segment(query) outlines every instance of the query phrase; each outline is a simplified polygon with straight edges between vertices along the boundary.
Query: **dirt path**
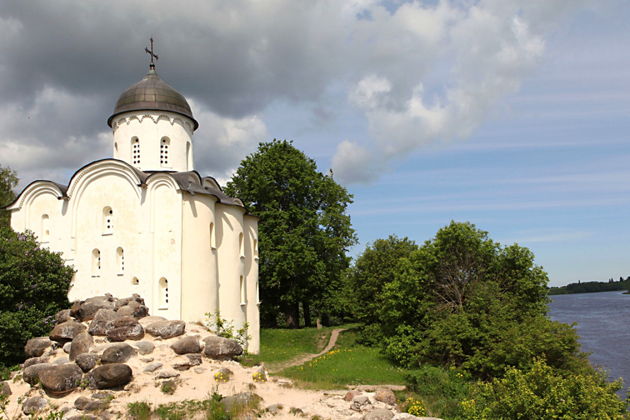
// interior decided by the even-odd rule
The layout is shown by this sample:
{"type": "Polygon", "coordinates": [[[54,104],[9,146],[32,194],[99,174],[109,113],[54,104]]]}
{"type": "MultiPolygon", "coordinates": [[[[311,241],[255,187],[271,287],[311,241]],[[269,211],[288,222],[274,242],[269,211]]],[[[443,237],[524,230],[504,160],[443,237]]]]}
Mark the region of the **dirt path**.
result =
{"type": "Polygon", "coordinates": [[[291,360],[269,367],[270,372],[278,372],[289,367],[298,366],[323,355],[330,351],[334,347],[341,332],[345,331],[346,329],[343,328],[339,329],[334,329],[331,334],[329,341],[325,348],[320,352],[316,354],[305,354],[291,360]]]}

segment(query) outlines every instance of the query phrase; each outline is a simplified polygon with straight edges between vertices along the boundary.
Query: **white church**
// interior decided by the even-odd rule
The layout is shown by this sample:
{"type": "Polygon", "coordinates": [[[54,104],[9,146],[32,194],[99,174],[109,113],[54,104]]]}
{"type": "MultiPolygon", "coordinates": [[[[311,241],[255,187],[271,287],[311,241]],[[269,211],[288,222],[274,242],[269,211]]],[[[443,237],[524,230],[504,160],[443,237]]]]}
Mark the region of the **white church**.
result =
{"type": "Polygon", "coordinates": [[[108,293],[121,298],[136,292],[144,298],[151,314],[188,321],[204,321],[206,313],[218,313],[238,329],[247,321],[249,335],[248,352],[259,353],[259,318],[257,218],[248,213],[239,199],[228,197],[213,177],[202,177],[193,167],[193,134],[198,125],[185,98],[158,77],[151,45],[151,62],[148,74],[121,94],[111,115],[107,121],[113,132],[113,157],[95,161],[79,169],[64,186],[48,180],[37,180],[28,185],[7,209],[11,211],[11,226],[16,231],[33,231],[43,246],[59,253],[76,272],[69,295],[70,301],[108,293]]]}

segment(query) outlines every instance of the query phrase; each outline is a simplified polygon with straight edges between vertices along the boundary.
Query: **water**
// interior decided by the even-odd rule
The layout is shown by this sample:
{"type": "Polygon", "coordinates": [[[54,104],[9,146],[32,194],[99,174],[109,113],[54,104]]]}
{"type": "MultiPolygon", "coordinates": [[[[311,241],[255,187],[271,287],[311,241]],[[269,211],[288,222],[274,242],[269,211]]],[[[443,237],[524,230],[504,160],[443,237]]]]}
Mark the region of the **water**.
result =
{"type": "Polygon", "coordinates": [[[592,293],[551,296],[552,300],[550,304],[550,316],[553,320],[571,324],[577,323],[576,327],[582,346],[583,351],[591,353],[589,359],[593,365],[605,368],[609,373],[610,379],[624,378],[624,389],[630,385],[630,330],[627,323],[630,319],[630,295],[625,295],[621,292],[602,292],[600,293],[592,293]]]}

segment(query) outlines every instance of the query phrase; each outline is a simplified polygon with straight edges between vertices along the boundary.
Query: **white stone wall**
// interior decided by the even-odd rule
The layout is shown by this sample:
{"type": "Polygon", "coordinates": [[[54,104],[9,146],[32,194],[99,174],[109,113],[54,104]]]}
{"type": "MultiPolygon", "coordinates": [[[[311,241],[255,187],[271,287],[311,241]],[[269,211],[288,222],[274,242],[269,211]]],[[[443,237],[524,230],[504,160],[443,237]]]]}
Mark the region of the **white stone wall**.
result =
{"type": "Polygon", "coordinates": [[[114,136],[113,149],[113,157],[127,162],[143,171],[174,171],[183,172],[193,170],[192,140],[193,128],[193,122],[189,119],[178,114],[159,111],[153,112],[148,111],[144,113],[130,112],[117,115],[112,122],[112,128],[114,136]],[[168,142],[167,152],[165,154],[164,141],[168,142]]]}

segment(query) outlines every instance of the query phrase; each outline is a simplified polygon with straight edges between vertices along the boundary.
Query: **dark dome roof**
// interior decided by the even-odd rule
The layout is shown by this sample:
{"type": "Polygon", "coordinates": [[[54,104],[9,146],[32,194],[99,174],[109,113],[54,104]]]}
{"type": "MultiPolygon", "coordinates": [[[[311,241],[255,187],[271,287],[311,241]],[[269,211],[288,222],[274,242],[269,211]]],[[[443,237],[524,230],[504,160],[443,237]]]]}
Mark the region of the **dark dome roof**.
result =
{"type": "Polygon", "coordinates": [[[151,69],[141,81],[131,86],[121,94],[117,102],[113,113],[108,119],[107,123],[111,127],[113,118],[118,115],[127,112],[134,111],[155,110],[171,112],[186,116],[192,120],[194,124],[194,130],[198,129],[198,122],[194,119],[189,105],[184,96],[160,79],[155,70],[151,69]]]}

